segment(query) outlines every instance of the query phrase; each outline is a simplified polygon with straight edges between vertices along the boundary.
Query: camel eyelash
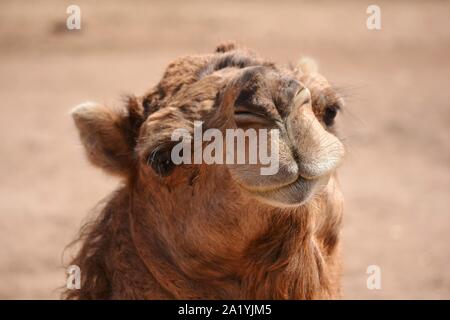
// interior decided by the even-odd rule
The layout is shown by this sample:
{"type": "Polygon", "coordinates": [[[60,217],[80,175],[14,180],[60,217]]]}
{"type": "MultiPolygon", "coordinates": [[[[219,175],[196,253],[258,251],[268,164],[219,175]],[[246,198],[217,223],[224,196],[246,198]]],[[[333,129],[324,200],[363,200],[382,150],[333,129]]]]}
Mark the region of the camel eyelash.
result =
{"type": "Polygon", "coordinates": [[[239,110],[234,112],[234,114],[237,116],[249,116],[265,118],[265,115],[261,113],[254,112],[242,110],[239,110]]]}
{"type": "Polygon", "coordinates": [[[263,124],[267,122],[267,117],[261,114],[252,112],[244,111],[238,111],[234,114],[237,122],[241,124],[249,124],[247,125],[254,124],[263,124]]]}
{"type": "Polygon", "coordinates": [[[247,107],[237,107],[235,111],[234,110],[234,115],[242,119],[252,119],[267,120],[269,117],[268,113],[267,115],[263,110],[256,110],[250,109],[247,107]]]}

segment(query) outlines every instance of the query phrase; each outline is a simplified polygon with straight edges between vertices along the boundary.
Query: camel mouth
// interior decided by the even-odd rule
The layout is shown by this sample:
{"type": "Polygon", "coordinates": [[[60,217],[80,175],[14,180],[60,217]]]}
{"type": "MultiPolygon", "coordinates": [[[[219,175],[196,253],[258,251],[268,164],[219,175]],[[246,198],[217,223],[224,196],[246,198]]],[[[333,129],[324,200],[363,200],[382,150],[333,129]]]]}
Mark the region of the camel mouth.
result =
{"type": "Polygon", "coordinates": [[[306,203],[316,194],[323,190],[328,183],[331,175],[326,175],[315,179],[309,179],[299,176],[297,180],[287,185],[263,191],[251,189],[242,185],[241,186],[245,191],[258,200],[266,204],[277,207],[297,207],[306,203]]]}

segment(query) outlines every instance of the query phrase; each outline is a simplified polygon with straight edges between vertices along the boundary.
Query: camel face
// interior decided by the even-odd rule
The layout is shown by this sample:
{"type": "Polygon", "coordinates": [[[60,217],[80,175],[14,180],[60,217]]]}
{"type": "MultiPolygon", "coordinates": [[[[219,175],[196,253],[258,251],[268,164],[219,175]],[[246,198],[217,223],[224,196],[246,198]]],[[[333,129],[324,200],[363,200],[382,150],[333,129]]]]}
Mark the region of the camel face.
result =
{"type": "Polygon", "coordinates": [[[91,162],[111,172],[127,177],[143,169],[159,176],[158,183],[177,185],[187,176],[192,176],[193,169],[205,172],[204,153],[197,157],[196,151],[211,143],[212,139],[196,141],[194,123],[201,123],[203,132],[214,129],[223,135],[215,137],[214,141],[222,139],[221,148],[214,149],[214,158],[224,160],[212,167],[231,180],[231,188],[240,190],[243,197],[249,196],[276,207],[297,206],[301,205],[328,183],[329,178],[340,163],[344,154],[344,147],[332,130],[333,121],[341,102],[324,78],[319,75],[299,74],[293,71],[278,69],[272,64],[261,61],[240,53],[225,53],[205,56],[181,58],[170,65],[160,83],[150,95],[141,100],[131,98],[126,110],[112,110],[96,104],[83,104],[74,111],[73,115],[91,162]],[[243,146],[228,146],[226,139],[228,130],[242,130],[245,140],[250,129],[259,134],[265,130],[269,133],[266,140],[262,140],[260,134],[255,141],[246,140],[243,146]],[[181,157],[186,161],[181,163],[174,160],[174,147],[179,143],[172,138],[177,131],[188,137],[189,155],[184,148],[181,157]],[[262,169],[268,165],[258,157],[256,162],[249,161],[254,154],[261,155],[264,150],[271,156],[271,167],[270,174],[262,174],[262,169]],[[235,156],[234,160],[243,154],[244,161],[225,161],[231,150],[235,156]],[[150,107],[145,104],[151,99],[150,107]]]}
{"type": "MultiPolygon", "coordinates": [[[[235,126],[244,130],[257,129],[278,130],[279,136],[275,152],[278,152],[278,171],[272,175],[259,175],[259,166],[245,164],[231,165],[229,169],[232,177],[242,189],[263,202],[279,207],[300,205],[307,201],[310,197],[328,183],[329,178],[344,156],[344,147],[337,137],[328,131],[331,121],[329,111],[324,111],[330,105],[331,90],[325,78],[304,78],[313,89],[315,99],[312,100],[310,90],[290,73],[284,73],[265,67],[250,67],[243,71],[240,82],[240,92],[233,105],[235,126]],[[322,95],[325,89],[330,91],[327,96],[322,95]],[[316,88],[320,79],[321,88],[316,88]],[[315,113],[312,105],[315,100],[315,113]]],[[[266,146],[269,150],[273,144],[269,141],[266,146]]],[[[247,155],[250,150],[244,150],[247,155]]]]}
{"type": "MultiPolygon", "coordinates": [[[[332,119],[324,119],[323,110],[329,102],[329,95],[322,98],[322,90],[329,87],[323,78],[306,78],[313,89],[314,98],[322,104],[316,103],[316,111],[313,110],[311,91],[290,72],[283,72],[269,66],[250,66],[238,69],[223,69],[213,73],[180,91],[168,100],[168,106],[151,115],[144,123],[140,140],[143,160],[152,164],[155,171],[164,176],[168,176],[176,169],[170,157],[174,145],[169,138],[174,131],[182,129],[193,141],[195,134],[191,124],[195,121],[203,121],[203,130],[217,129],[224,133],[219,139],[223,139],[221,146],[227,146],[225,130],[234,129],[241,129],[246,142],[244,146],[232,146],[233,155],[244,154],[244,162],[237,161],[237,155],[231,163],[225,161],[230,150],[225,147],[214,151],[220,153],[222,168],[216,167],[217,171],[227,169],[231,178],[244,195],[254,197],[263,202],[277,207],[296,206],[301,205],[328,183],[330,176],[339,164],[344,154],[344,148],[339,139],[327,130],[332,119]],[[252,154],[260,155],[262,147],[270,154],[277,153],[273,160],[277,162],[276,171],[269,174],[261,174],[261,169],[265,165],[259,160],[255,163],[250,162],[252,154]],[[261,136],[250,142],[249,130],[260,133],[264,130],[277,132],[277,140],[271,134],[266,141],[267,146],[261,146],[261,136]],[[321,88],[315,88],[317,83],[321,84],[321,88]],[[195,96],[195,101],[189,102],[195,96]]],[[[193,160],[188,163],[202,163],[193,160]]]]}

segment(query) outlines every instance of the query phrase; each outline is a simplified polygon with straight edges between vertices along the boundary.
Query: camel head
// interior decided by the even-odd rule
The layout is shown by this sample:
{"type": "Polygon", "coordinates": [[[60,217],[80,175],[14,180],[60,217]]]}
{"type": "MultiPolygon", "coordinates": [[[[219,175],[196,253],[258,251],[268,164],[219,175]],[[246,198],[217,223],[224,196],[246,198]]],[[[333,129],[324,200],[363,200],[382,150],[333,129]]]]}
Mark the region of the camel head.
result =
{"type": "Polygon", "coordinates": [[[239,191],[239,196],[257,199],[261,204],[279,207],[295,207],[303,204],[326,185],[344,156],[344,148],[334,131],[334,119],[338,110],[342,107],[342,101],[325,79],[317,73],[301,68],[294,70],[284,69],[258,59],[244,52],[231,50],[204,56],[181,58],[170,64],[161,82],[143,98],[130,98],[126,108],[116,110],[94,103],[86,103],[79,106],[72,113],[83,144],[92,163],[111,173],[126,177],[139,177],[153,183],[175,187],[185,182],[190,184],[195,176],[208,174],[212,177],[221,177],[219,183],[239,191]],[[240,131],[247,141],[242,147],[227,144],[226,137],[240,131]],[[264,151],[275,163],[268,163],[257,157],[256,161],[251,163],[250,158],[256,154],[260,155],[264,151]],[[252,145],[249,132],[256,133],[256,139],[252,145]],[[267,140],[259,139],[262,132],[267,132],[267,140]],[[274,169],[264,175],[263,169],[274,169]],[[196,132],[201,134],[200,141],[195,136],[196,132]],[[174,154],[179,155],[175,161],[174,154]]]}

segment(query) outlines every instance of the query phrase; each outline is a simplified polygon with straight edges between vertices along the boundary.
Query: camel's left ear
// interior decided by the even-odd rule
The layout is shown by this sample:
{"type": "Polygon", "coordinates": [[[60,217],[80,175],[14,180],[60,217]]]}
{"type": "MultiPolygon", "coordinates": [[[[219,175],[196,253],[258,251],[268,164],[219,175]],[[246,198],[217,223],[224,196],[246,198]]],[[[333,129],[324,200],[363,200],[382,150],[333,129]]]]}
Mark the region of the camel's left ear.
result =
{"type": "Polygon", "coordinates": [[[133,151],[135,144],[136,130],[133,126],[133,111],[129,109],[112,109],[97,103],[87,102],[77,106],[71,113],[79,132],[80,138],[89,159],[94,165],[99,167],[110,173],[126,176],[133,165],[133,151]]]}

